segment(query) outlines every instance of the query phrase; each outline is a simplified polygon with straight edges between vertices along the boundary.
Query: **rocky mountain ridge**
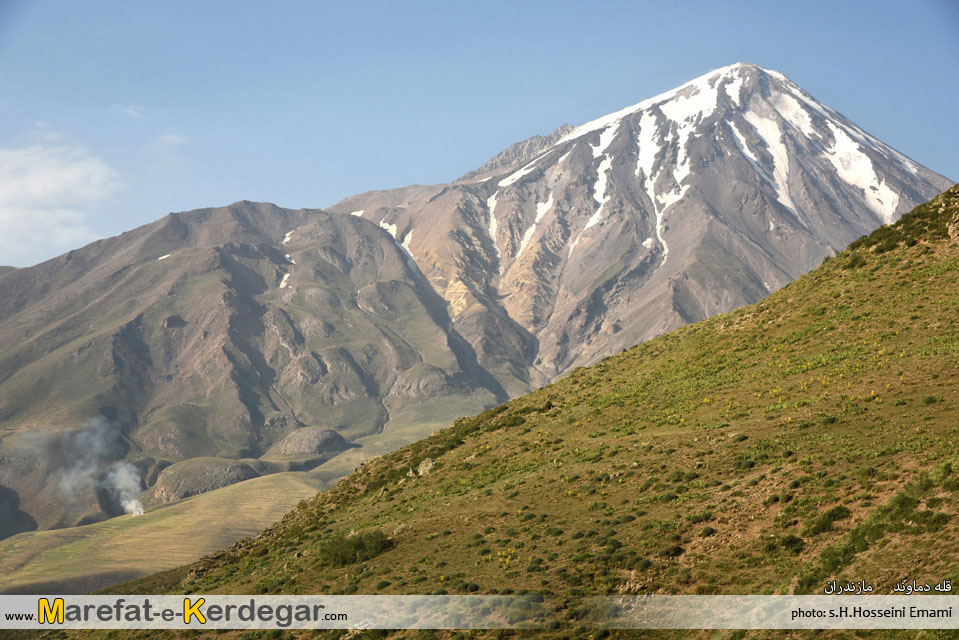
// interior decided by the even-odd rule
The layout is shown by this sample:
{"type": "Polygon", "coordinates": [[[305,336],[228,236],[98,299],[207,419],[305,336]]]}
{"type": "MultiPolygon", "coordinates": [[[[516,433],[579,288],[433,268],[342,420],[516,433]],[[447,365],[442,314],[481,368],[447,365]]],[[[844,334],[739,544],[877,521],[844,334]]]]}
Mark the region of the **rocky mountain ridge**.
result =
{"type": "Polygon", "coordinates": [[[169,466],[201,456],[216,468],[228,460],[255,458],[274,464],[258,470],[307,469],[346,449],[343,442],[410,424],[444,424],[470,406],[474,411],[507,398],[495,379],[476,364],[475,354],[451,325],[444,305],[390,236],[365,220],[313,210],[291,211],[270,205],[242,202],[223,208],[176,214],[128,233],[93,244],[37,266],[0,275],[0,420],[5,425],[0,444],[0,484],[20,495],[19,506],[43,528],[76,524],[123,512],[105,479],[121,459],[135,463],[146,488],[169,466]],[[78,447],[90,453],[78,465],[69,450],[78,447]],[[322,430],[336,430],[338,443],[322,430]]]}

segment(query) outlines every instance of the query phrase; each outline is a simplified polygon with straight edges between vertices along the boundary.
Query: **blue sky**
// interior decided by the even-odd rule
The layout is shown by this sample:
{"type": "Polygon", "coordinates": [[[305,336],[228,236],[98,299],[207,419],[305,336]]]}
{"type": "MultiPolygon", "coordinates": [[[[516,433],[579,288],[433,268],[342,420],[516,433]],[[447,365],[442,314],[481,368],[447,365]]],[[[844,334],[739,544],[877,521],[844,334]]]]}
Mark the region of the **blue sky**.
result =
{"type": "Polygon", "coordinates": [[[509,144],[568,122],[574,126],[671,88],[712,69],[736,62],[752,62],[783,72],[811,94],[920,163],[951,178],[959,179],[955,114],[959,98],[959,0],[866,1],[548,2],[179,2],[0,0],[0,264],[27,265],[175,212],[245,199],[269,201],[288,207],[324,207],[354,193],[409,184],[445,182],[479,166],[509,144]]]}

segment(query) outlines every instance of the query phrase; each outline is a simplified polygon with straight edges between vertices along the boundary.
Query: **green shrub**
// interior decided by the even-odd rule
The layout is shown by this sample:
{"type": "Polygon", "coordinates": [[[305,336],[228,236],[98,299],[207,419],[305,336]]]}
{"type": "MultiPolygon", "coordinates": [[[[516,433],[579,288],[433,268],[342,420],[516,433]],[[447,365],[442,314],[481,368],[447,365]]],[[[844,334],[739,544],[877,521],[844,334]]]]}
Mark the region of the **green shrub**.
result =
{"type": "Polygon", "coordinates": [[[795,535],[789,534],[780,539],[779,544],[785,550],[795,555],[801,553],[805,546],[805,543],[803,539],[795,535]]]}
{"type": "Polygon", "coordinates": [[[847,270],[860,268],[866,265],[866,259],[862,254],[857,252],[853,254],[843,267],[843,269],[847,270]]]}
{"type": "Polygon", "coordinates": [[[851,517],[849,509],[843,506],[836,506],[819,516],[807,529],[807,535],[816,535],[833,529],[834,522],[851,517]]]}
{"type": "Polygon", "coordinates": [[[689,522],[693,524],[697,524],[709,521],[713,517],[711,512],[707,510],[690,514],[685,517],[689,522]]]}
{"type": "Polygon", "coordinates": [[[337,534],[322,541],[317,552],[318,562],[323,565],[335,567],[340,567],[370,559],[389,549],[393,546],[393,542],[381,530],[375,530],[348,536],[337,534]]]}

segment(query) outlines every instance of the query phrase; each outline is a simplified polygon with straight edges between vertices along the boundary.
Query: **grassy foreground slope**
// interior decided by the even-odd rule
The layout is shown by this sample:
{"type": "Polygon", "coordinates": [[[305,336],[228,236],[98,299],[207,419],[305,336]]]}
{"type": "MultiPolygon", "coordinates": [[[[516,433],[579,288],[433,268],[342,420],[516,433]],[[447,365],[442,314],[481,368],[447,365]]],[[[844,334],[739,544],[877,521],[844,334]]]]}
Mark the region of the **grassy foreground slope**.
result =
{"type": "Polygon", "coordinates": [[[561,381],[472,418],[464,419],[424,440],[368,462],[337,485],[302,504],[264,534],[197,563],[188,571],[127,588],[195,593],[547,593],[569,626],[550,633],[577,635],[577,596],[602,593],[820,593],[826,579],[867,579],[885,594],[902,578],[959,582],[959,517],[959,420],[959,186],[885,227],[758,304],[687,327],[570,374],[561,381]]]}

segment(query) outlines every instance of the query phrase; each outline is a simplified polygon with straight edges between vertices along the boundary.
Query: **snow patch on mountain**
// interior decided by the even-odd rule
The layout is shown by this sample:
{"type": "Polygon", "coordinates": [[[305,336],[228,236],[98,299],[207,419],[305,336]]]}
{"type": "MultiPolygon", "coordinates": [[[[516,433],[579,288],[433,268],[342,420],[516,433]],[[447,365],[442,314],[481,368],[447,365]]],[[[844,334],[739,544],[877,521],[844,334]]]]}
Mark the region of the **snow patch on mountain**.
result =
{"type": "Polygon", "coordinates": [[[551,191],[546,202],[536,202],[536,215],[533,224],[525,231],[519,248],[515,258],[518,258],[523,253],[534,235],[538,224],[549,210],[552,208],[554,201],[552,192],[551,191]]]}
{"type": "Polygon", "coordinates": [[[893,222],[895,212],[899,199],[898,194],[891,190],[876,173],[872,161],[862,150],[859,144],[843,130],[831,122],[827,122],[835,140],[834,144],[826,150],[825,155],[844,181],[863,190],[867,206],[887,224],[893,222]]]}
{"type": "Polygon", "coordinates": [[[724,90],[729,98],[736,106],[740,106],[741,102],[741,92],[743,84],[743,77],[737,73],[732,76],[730,80],[724,84],[724,90]]]}
{"type": "MultiPolygon", "coordinates": [[[[657,119],[652,111],[644,111],[640,117],[639,132],[637,137],[638,153],[635,174],[638,178],[641,170],[643,174],[643,187],[652,204],[655,218],[656,236],[664,251],[664,263],[668,254],[668,247],[663,236],[663,220],[665,209],[662,201],[655,193],[655,184],[663,172],[663,168],[654,176],[653,169],[657,156],[661,149],[661,145],[657,143],[655,137],[658,130],[656,123],[657,119]]],[[[667,206],[673,202],[668,200],[667,206]]]]}
{"type": "Polygon", "coordinates": [[[534,224],[540,222],[543,217],[552,207],[554,203],[553,195],[551,191],[548,197],[547,201],[540,203],[538,202],[536,206],[537,213],[535,219],[534,224]]]}
{"type": "Polygon", "coordinates": [[[819,103],[811,96],[793,82],[777,71],[766,70],[766,72],[781,81],[783,85],[789,92],[789,96],[800,101],[808,108],[822,115],[827,121],[838,125],[851,137],[858,142],[873,149],[887,158],[894,159],[902,166],[915,176],[918,175],[918,165],[906,156],[867,133],[856,125],[842,117],[839,113],[828,107],[819,103]]]}
{"type": "Polygon", "coordinates": [[[906,156],[885,144],[867,133],[853,123],[849,123],[849,126],[840,121],[839,124],[845,132],[855,140],[862,145],[870,148],[887,158],[894,159],[902,166],[914,175],[918,175],[918,166],[906,156]]]}
{"type": "Polygon", "coordinates": [[[525,176],[535,170],[535,164],[546,155],[545,153],[539,156],[520,169],[497,183],[500,188],[512,185],[525,176]]]}
{"type": "Polygon", "coordinates": [[[660,105],[660,109],[666,117],[689,129],[693,126],[713,113],[716,109],[718,96],[716,85],[715,76],[707,74],[686,85],[680,93],[671,100],[667,101],[660,105]]]}
{"type": "Polygon", "coordinates": [[[760,163],[758,159],[749,148],[745,138],[733,121],[727,123],[734,135],[734,140],[738,148],[757,173],[771,184],[775,186],[774,180],[760,163]]]}
{"type": "Polygon", "coordinates": [[[639,132],[637,136],[638,154],[635,174],[638,178],[640,170],[644,172],[650,193],[650,198],[652,201],[651,185],[653,176],[652,171],[656,157],[660,151],[660,145],[655,141],[656,127],[656,117],[651,111],[645,111],[641,116],[639,126],[639,132]]]}
{"type": "Polygon", "coordinates": [[[782,140],[782,132],[778,124],[774,119],[764,117],[751,110],[743,114],[745,119],[752,125],[756,132],[766,145],[770,153],[773,164],[773,176],[779,202],[793,213],[799,220],[799,215],[789,193],[788,185],[789,167],[789,159],[786,148],[782,140]]]}
{"type": "MultiPolygon", "coordinates": [[[[612,161],[612,157],[608,155],[604,155],[597,170],[597,178],[594,184],[593,191],[593,198],[599,205],[572,243],[569,250],[569,256],[578,244],[583,234],[589,229],[599,223],[602,218],[603,209],[610,198],[607,193],[608,181],[608,173],[611,167],[612,161]]],[[[615,132],[615,128],[610,127],[615,132]]],[[[596,147],[593,147],[595,152],[596,147]]]]}
{"type": "Polygon", "coordinates": [[[681,200],[689,188],[689,185],[685,185],[677,190],[672,190],[666,193],[657,196],[658,205],[656,209],[656,236],[663,248],[663,262],[665,263],[668,257],[669,249],[663,235],[664,220],[666,211],[674,204],[681,200]]]}
{"type": "Polygon", "coordinates": [[[498,224],[495,215],[495,210],[497,202],[498,189],[494,194],[487,199],[487,207],[489,214],[489,222],[488,233],[496,252],[497,258],[501,258],[501,252],[497,244],[496,237],[498,229],[498,224]]]}
{"type": "Polygon", "coordinates": [[[516,256],[517,259],[522,255],[532,238],[535,233],[537,226],[535,222],[525,231],[518,250],[516,256]]]}
{"type": "Polygon", "coordinates": [[[386,217],[379,221],[379,226],[388,232],[392,236],[396,239],[397,230],[397,226],[386,222],[386,217]]]}
{"type": "Polygon", "coordinates": [[[773,96],[772,101],[775,108],[784,119],[803,133],[808,139],[818,135],[812,124],[810,116],[802,107],[798,100],[786,93],[778,93],[773,96]]]}
{"type": "Polygon", "coordinates": [[[599,206],[586,224],[585,229],[588,229],[598,223],[601,218],[601,214],[605,205],[610,199],[607,193],[608,183],[608,173],[611,168],[612,159],[609,155],[605,155],[598,168],[598,173],[593,192],[593,196],[599,206]]]}
{"type": "Polygon", "coordinates": [[[593,153],[593,157],[597,158],[603,155],[608,147],[610,145],[619,129],[619,121],[616,121],[601,132],[599,142],[597,146],[590,145],[593,153]]]}
{"type": "Polygon", "coordinates": [[[689,159],[687,151],[688,141],[696,126],[715,111],[718,98],[717,82],[714,76],[707,74],[687,85],[681,95],[661,105],[660,109],[666,117],[676,123],[675,142],[677,149],[676,166],[673,173],[677,185],[681,185],[690,172],[689,159]],[[711,85],[710,79],[715,80],[711,85]]]}
{"type": "Polygon", "coordinates": [[[549,210],[552,208],[554,201],[552,191],[545,202],[536,202],[536,215],[533,224],[525,231],[516,255],[517,259],[524,251],[533,237],[535,233],[538,224],[549,210]]]}

